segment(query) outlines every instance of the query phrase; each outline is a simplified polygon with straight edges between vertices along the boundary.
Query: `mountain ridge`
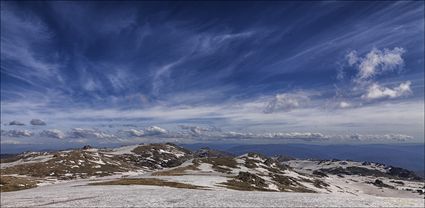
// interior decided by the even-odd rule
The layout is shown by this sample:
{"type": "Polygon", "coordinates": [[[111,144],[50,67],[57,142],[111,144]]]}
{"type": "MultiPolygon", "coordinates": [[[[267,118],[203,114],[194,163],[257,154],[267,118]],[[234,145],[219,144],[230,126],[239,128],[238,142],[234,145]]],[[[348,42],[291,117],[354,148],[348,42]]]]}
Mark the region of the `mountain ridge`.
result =
{"type": "Polygon", "coordinates": [[[194,152],[175,144],[169,143],[158,143],[156,144],[143,144],[101,149],[88,146],[76,149],[52,152],[27,152],[14,156],[1,159],[1,191],[15,191],[71,181],[85,180],[98,182],[86,184],[101,185],[141,185],[168,186],[176,188],[188,188],[210,190],[225,190],[283,192],[316,193],[325,193],[329,194],[344,193],[358,195],[371,194],[381,196],[394,196],[417,197],[423,194],[424,188],[423,179],[416,176],[414,172],[404,169],[378,163],[364,162],[357,162],[349,160],[313,160],[299,159],[283,156],[270,157],[259,153],[251,152],[236,156],[225,152],[208,148],[201,148],[194,152]]]}

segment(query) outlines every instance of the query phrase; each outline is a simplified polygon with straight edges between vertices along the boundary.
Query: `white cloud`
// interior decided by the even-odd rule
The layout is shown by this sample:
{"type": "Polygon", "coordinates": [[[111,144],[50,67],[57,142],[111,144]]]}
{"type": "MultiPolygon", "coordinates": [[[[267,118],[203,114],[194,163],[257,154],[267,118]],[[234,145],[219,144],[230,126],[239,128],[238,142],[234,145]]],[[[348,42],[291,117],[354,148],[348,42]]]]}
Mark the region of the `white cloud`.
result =
{"type": "MultiPolygon", "coordinates": [[[[72,108],[64,111],[58,111],[43,108],[43,113],[36,110],[26,112],[21,109],[32,109],[34,104],[29,103],[19,108],[14,109],[19,103],[2,104],[2,121],[21,120],[29,120],[33,118],[48,118],[54,126],[50,128],[72,128],[82,126],[91,127],[100,123],[114,122],[110,124],[117,124],[121,121],[145,120],[165,128],[169,128],[170,124],[186,124],[190,120],[195,126],[197,122],[205,125],[206,121],[211,125],[221,128],[223,132],[243,129],[249,132],[260,132],[264,131],[271,132],[314,132],[344,134],[347,130],[361,134],[386,134],[397,129],[397,133],[413,136],[416,142],[423,142],[424,128],[424,115],[423,100],[394,100],[390,102],[373,102],[368,105],[359,105],[336,112],[317,107],[304,107],[288,112],[284,111],[265,114],[263,110],[267,103],[263,97],[252,101],[222,103],[215,105],[184,106],[180,105],[175,106],[157,105],[153,107],[140,109],[122,110],[114,108],[106,109],[87,108],[83,109],[72,108]],[[4,106],[11,106],[13,111],[6,111],[4,106]],[[373,132],[371,132],[371,126],[373,126],[373,132]]],[[[161,138],[170,138],[172,137],[161,134],[161,138]]],[[[4,125],[3,130],[12,127],[4,125]]],[[[144,121],[143,125],[150,125],[144,121]]]]}
{"type": "Polygon", "coordinates": [[[393,50],[388,49],[380,50],[375,48],[370,51],[365,57],[358,57],[357,52],[353,51],[347,54],[346,59],[350,66],[357,66],[358,70],[358,80],[366,80],[372,78],[376,75],[386,71],[394,70],[403,66],[404,62],[402,56],[405,52],[405,49],[396,46],[393,50]]]}
{"type": "Polygon", "coordinates": [[[288,140],[292,140],[294,139],[311,141],[312,140],[326,140],[329,138],[328,137],[320,133],[302,132],[288,132],[290,133],[274,132],[257,134],[253,133],[229,132],[225,132],[220,135],[220,137],[224,138],[249,139],[269,139],[288,140]]]}
{"type": "Polygon", "coordinates": [[[303,141],[312,141],[321,142],[325,141],[336,142],[334,141],[343,142],[397,142],[408,141],[414,138],[403,134],[356,134],[326,134],[315,132],[272,132],[258,133],[248,132],[226,131],[217,131],[197,126],[189,126],[181,125],[180,127],[190,132],[168,132],[161,135],[156,135],[162,138],[199,139],[210,141],[219,140],[236,140],[265,141],[263,140],[272,141],[290,141],[294,140],[303,141]]]}
{"type": "Polygon", "coordinates": [[[359,58],[356,51],[353,51],[349,52],[346,56],[346,58],[350,66],[352,66],[356,64],[359,60],[359,58]]]}
{"type": "Polygon", "coordinates": [[[168,132],[168,131],[164,129],[157,126],[152,126],[150,127],[149,127],[145,129],[144,130],[145,135],[151,136],[156,135],[160,135],[167,134],[168,132]]]}
{"type": "Polygon", "coordinates": [[[116,138],[116,136],[112,134],[109,134],[100,130],[96,129],[75,128],[74,128],[72,130],[67,133],[67,136],[71,138],[77,138],[88,139],[92,138],[99,139],[112,139],[116,138]]]}
{"type": "MultiPolygon", "coordinates": [[[[387,134],[328,134],[316,132],[264,132],[260,133],[231,131],[220,131],[215,129],[205,128],[197,126],[190,126],[182,125],[178,127],[188,131],[181,132],[171,131],[155,126],[148,127],[144,131],[135,129],[125,130],[118,129],[116,133],[119,137],[105,132],[99,129],[90,129],[76,128],[72,129],[66,134],[57,129],[44,130],[39,133],[40,136],[45,137],[59,139],[71,138],[75,141],[87,142],[91,139],[107,139],[110,141],[136,141],[135,138],[165,139],[164,142],[168,139],[178,139],[183,142],[196,140],[209,141],[225,140],[234,141],[242,140],[256,142],[269,142],[274,141],[278,142],[297,141],[326,142],[398,142],[411,141],[413,137],[403,134],[385,133],[387,134]]],[[[30,137],[34,135],[31,131],[25,130],[2,130],[2,136],[11,137],[30,137]]]]}
{"type": "Polygon", "coordinates": [[[198,136],[202,134],[207,131],[210,131],[210,129],[205,128],[197,126],[182,125],[178,126],[182,129],[186,130],[191,134],[194,136],[198,136]]]}
{"type": "Polygon", "coordinates": [[[44,131],[40,132],[40,136],[44,136],[46,137],[59,139],[63,139],[65,138],[65,134],[61,131],[57,129],[50,129],[48,130],[42,130],[44,131]]]}
{"type": "Polygon", "coordinates": [[[122,130],[121,132],[125,133],[127,136],[134,137],[141,137],[145,135],[145,132],[142,130],[132,129],[128,129],[130,130],[122,130]]]}
{"type": "MultiPolygon", "coordinates": [[[[373,100],[386,99],[384,98],[392,99],[408,95],[412,93],[410,88],[411,82],[407,81],[399,84],[399,86],[391,87],[382,86],[378,81],[374,81],[377,76],[387,72],[394,71],[403,68],[404,62],[402,55],[407,51],[400,47],[396,47],[391,50],[386,48],[382,50],[374,48],[363,57],[358,56],[357,51],[350,51],[346,56],[346,60],[350,66],[356,67],[357,71],[352,80],[353,85],[348,93],[349,94],[361,95],[360,98],[367,101],[373,100]]],[[[337,104],[339,108],[347,108],[352,107],[350,103],[344,101],[337,104]]],[[[337,72],[341,74],[340,78],[344,78],[342,72],[337,72]]]]}
{"type": "Polygon", "coordinates": [[[294,109],[298,108],[304,105],[309,101],[309,97],[303,93],[284,93],[282,94],[276,94],[274,98],[267,104],[264,110],[264,113],[270,113],[282,111],[290,111],[294,109]]]}
{"type": "Polygon", "coordinates": [[[249,133],[235,132],[224,132],[217,135],[199,135],[202,136],[210,136],[213,138],[238,139],[247,140],[291,140],[314,141],[336,141],[351,142],[355,141],[366,142],[400,142],[409,141],[413,139],[413,137],[407,135],[401,134],[348,134],[350,135],[342,134],[326,134],[311,132],[277,132],[261,133],[257,134],[248,132],[249,133]]]}
{"type": "Polygon", "coordinates": [[[33,133],[31,131],[27,130],[2,130],[1,133],[2,136],[17,137],[29,137],[33,136],[33,133]]]}
{"type": "Polygon", "coordinates": [[[339,104],[339,108],[348,108],[352,106],[350,103],[343,101],[342,100],[339,104]]]}
{"type": "Polygon", "coordinates": [[[40,119],[32,119],[30,122],[31,125],[46,125],[46,122],[40,119]]]}
{"type": "Polygon", "coordinates": [[[381,86],[379,84],[375,83],[370,86],[367,90],[366,94],[362,95],[362,99],[369,100],[379,99],[386,98],[395,98],[411,94],[412,92],[410,88],[411,82],[409,81],[405,81],[407,82],[402,83],[401,82],[399,86],[393,88],[393,89],[381,86]]]}
{"type": "Polygon", "coordinates": [[[7,139],[5,140],[2,139],[0,142],[0,144],[5,145],[17,145],[26,144],[25,142],[14,140],[7,139]]]}
{"type": "Polygon", "coordinates": [[[340,139],[347,141],[351,140],[365,142],[391,141],[400,142],[408,141],[413,139],[413,137],[407,135],[401,134],[392,134],[374,135],[368,134],[364,135],[360,134],[353,134],[349,135],[339,135],[335,136],[335,138],[340,139]]]}

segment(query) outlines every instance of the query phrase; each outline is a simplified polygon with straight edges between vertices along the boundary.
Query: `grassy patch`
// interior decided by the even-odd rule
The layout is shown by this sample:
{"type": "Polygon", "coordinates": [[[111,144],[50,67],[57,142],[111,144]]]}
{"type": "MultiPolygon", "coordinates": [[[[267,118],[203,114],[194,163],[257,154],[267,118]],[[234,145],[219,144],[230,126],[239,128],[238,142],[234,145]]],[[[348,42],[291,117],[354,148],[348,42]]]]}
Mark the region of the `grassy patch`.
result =
{"type": "Polygon", "coordinates": [[[185,161],[192,155],[190,151],[170,143],[164,144],[150,144],[139,146],[131,151],[143,158],[150,158],[155,162],[149,161],[143,161],[141,165],[154,168],[158,165],[162,167],[175,167],[181,165],[185,161]],[[178,157],[174,154],[177,152],[186,154],[182,157],[178,157]]]}
{"type": "MultiPolygon", "coordinates": [[[[270,175],[275,182],[277,182],[276,186],[277,185],[280,191],[289,191],[307,193],[315,193],[315,191],[309,189],[298,182],[294,179],[290,177],[277,174],[270,174],[270,175]]],[[[314,183],[314,181],[313,181],[305,179],[303,180],[306,182],[314,183]]]]}
{"type": "Polygon", "coordinates": [[[258,158],[265,160],[268,158],[264,155],[259,153],[251,152],[250,152],[246,155],[249,157],[258,158]]]}
{"type": "Polygon", "coordinates": [[[222,183],[224,185],[228,188],[237,190],[252,191],[256,190],[261,191],[272,191],[266,188],[269,186],[267,185],[265,180],[262,178],[254,174],[247,172],[239,172],[238,176],[237,176],[233,179],[226,182],[222,183]]]}
{"type": "Polygon", "coordinates": [[[152,173],[153,176],[177,176],[184,175],[188,174],[185,172],[188,170],[200,170],[197,167],[200,165],[198,164],[194,164],[183,167],[179,167],[171,169],[170,170],[160,171],[152,173]]]}
{"type": "Polygon", "coordinates": [[[161,179],[151,178],[124,178],[126,179],[122,179],[111,181],[101,182],[95,183],[91,183],[88,185],[143,185],[160,186],[164,186],[177,188],[194,189],[201,189],[205,188],[205,187],[182,183],[177,182],[167,181],[161,179]]]}
{"type": "Polygon", "coordinates": [[[237,168],[237,163],[235,159],[231,157],[223,157],[221,158],[203,158],[199,159],[199,162],[202,162],[207,163],[218,166],[224,166],[232,168],[237,168]]]}
{"type": "Polygon", "coordinates": [[[245,166],[248,168],[257,168],[258,166],[256,165],[257,161],[255,160],[251,160],[253,159],[246,158],[245,161],[245,166]]]}
{"type": "Polygon", "coordinates": [[[26,175],[34,177],[44,177],[49,176],[56,177],[60,179],[73,179],[77,177],[102,176],[110,175],[116,172],[121,172],[130,170],[132,167],[122,162],[108,158],[99,156],[100,157],[94,156],[88,152],[78,150],[67,153],[56,153],[51,160],[44,162],[22,164],[2,169],[1,174],[13,174],[26,175]],[[99,159],[100,158],[105,162],[101,164],[96,163],[99,159]]]}
{"type": "Polygon", "coordinates": [[[0,192],[6,192],[22,190],[36,187],[36,181],[31,180],[27,178],[22,177],[8,176],[0,176],[0,184],[1,184],[0,188],[0,192]]]}
{"type": "Polygon", "coordinates": [[[17,155],[12,155],[10,156],[2,156],[0,159],[0,163],[8,163],[18,161],[20,159],[22,159],[17,155]]]}
{"type": "Polygon", "coordinates": [[[382,181],[378,179],[377,179],[373,182],[367,182],[381,188],[386,188],[395,189],[395,187],[387,184],[382,181]]]}
{"type": "Polygon", "coordinates": [[[313,181],[313,185],[318,188],[330,187],[328,186],[330,185],[318,179],[316,179],[313,181]]]}
{"type": "Polygon", "coordinates": [[[225,186],[226,188],[243,191],[273,191],[268,189],[260,187],[256,187],[251,184],[246,182],[233,179],[226,182],[220,184],[226,185],[225,186]]]}
{"type": "Polygon", "coordinates": [[[197,159],[198,164],[200,162],[212,164],[212,168],[216,171],[220,172],[225,173],[231,172],[231,169],[228,168],[237,168],[237,163],[235,159],[231,157],[223,157],[221,158],[203,158],[197,159]]]}

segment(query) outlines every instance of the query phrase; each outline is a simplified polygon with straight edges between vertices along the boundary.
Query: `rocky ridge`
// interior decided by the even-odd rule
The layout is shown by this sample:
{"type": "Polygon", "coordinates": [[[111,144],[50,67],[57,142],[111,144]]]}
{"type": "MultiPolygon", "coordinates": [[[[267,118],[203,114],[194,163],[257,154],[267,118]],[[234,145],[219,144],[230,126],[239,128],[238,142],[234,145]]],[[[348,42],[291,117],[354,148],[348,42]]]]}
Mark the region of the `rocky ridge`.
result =
{"type": "Polygon", "coordinates": [[[362,194],[400,195],[413,196],[423,194],[424,185],[423,180],[410,171],[377,163],[334,160],[300,160],[289,157],[268,157],[255,153],[249,153],[235,157],[227,153],[206,148],[193,152],[170,143],[164,144],[147,144],[127,146],[109,149],[99,149],[86,146],[81,149],[53,152],[29,152],[6,158],[1,159],[1,191],[11,191],[32,188],[62,181],[77,180],[99,180],[107,176],[121,180],[128,178],[124,181],[119,181],[104,184],[119,184],[123,182],[127,185],[133,183],[140,185],[147,184],[165,185],[173,184],[177,187],[192,187],[204,189],[223,190],[230,189],[248,191],[292,192],[317,193],[345,193],[357,195],[362,194]]]}

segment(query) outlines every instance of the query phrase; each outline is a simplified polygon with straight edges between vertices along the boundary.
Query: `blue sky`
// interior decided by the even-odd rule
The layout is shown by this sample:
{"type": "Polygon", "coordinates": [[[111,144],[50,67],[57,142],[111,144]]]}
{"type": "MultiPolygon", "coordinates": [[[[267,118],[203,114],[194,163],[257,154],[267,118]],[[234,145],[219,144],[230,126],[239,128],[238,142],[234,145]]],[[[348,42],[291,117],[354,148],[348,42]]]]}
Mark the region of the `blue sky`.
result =
{"type": "Polygon", "coordinates": [[[172,141],[183,142],[239,142],[270,143],[293,142],[318,143],[363,143],[424,142],[424,2],[349,2],[234,2],[120,2],[9,2],[1,2],[1,104],[2,144],[63,143],[119,143],[172,141]]]}

